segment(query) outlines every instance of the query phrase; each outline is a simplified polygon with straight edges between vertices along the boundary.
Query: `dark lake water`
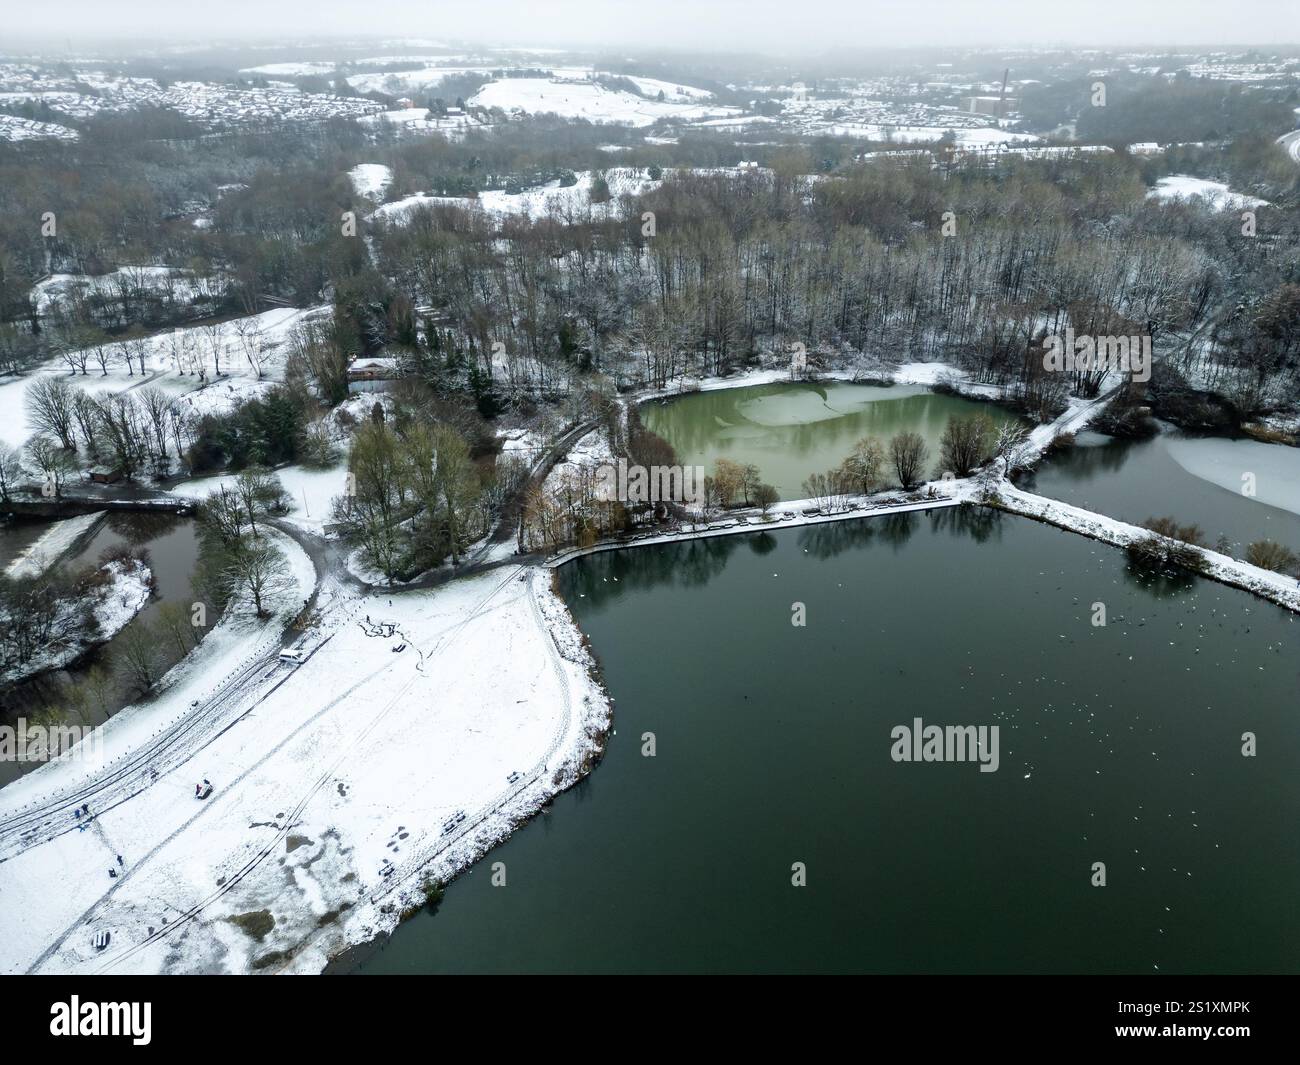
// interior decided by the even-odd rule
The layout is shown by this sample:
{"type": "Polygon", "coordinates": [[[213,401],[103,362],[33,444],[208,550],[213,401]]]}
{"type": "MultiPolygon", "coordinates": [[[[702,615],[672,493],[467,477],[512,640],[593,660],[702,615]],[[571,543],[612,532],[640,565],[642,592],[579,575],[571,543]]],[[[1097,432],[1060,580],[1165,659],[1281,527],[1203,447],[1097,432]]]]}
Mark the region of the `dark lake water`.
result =
{"type": "Polygon", "coordinates": [[[415,916],[387,942],[356,951],[334,968],[371,973],[480,972],[1297,972],[1300,962],[1300,850],[1294,843],[1300,808],[1300,721],[1295,712],[1298,626],[1292,614],[1201,578],[1156,580],[1130,571],[1123,552],[1021,518],[952,510],[602,553],[562,567],[558,584],[599,657],[615,705],[616,734],[596,771],[451,885],[437,913],[415,916]],[[919,717],[929,724],[999,725],[1000,769],[983,775],[974,764],[905,764],[890,760],[891,729],[919,717]],[[508,887],[492,887],[490,865],[506,862],[508,887]],[[793,862],[806,862],[807,887],[791,886],[793,862]],[[1242,733],[1258,736],[1258,756],[1242,757],[1242,733]],[[807,627],[790,625],[794,601],[806,605],[807,627]],[[1106,604],[1108,625],[1092,626],[1092,603],[1106,604]],[[1107,886],[1091,886],[1094,862],[1106,863],[1107,886]],[[656,734],[657,757],[642,757],[644,732],[656,734]]]}
{"type": "Polygon", "coordinates": [[[1300,553],[1300,449],[1251,441],[1187,436],[1173,431],[1147,441],[1129,442],[1086,432],[1079,437],[1080,446],[1049,456],[1023,484],[1026,489],[1136,524],[1152,517],[1172,516],[1182,524],[1198,523],[1210,547],[1222,535],[1227,537],[1236,557],[1244,557],[1244,546],[1258,539],[1274,539],[1300,553]]]}

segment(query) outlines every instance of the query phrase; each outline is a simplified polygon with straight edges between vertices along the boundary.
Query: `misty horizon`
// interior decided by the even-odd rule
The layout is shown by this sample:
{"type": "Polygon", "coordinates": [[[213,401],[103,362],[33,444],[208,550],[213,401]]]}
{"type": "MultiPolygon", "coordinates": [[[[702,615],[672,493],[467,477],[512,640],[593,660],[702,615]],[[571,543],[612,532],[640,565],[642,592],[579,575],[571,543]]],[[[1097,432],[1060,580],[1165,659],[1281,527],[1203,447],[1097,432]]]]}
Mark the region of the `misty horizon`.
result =
{"type": "Polygon", "coordinates": [[[169,44],[252,45],[282,49],[422,38],[411,46],[583,50],[624,48],[650,52],[804,54],[912,49],[1205,48],[1293,47],[1300,39],[1300,22],[1292,6],[1264,0],[1247,0],[1230,8],[1204,0],[1183,3],[1155,0],[1137,5],[1116,0],[1064,9],[1015,0],[994,10],[953,0],[922,0],[906,5],[815,0],[802,4],[724,0],[705,5],[669,0],[649,10],[639,5],[566,0],[541,10],[523,0],[490,0],[468,11],[448,6],[444,12],[392,0],[361,4],[348,0],[285,0],[272,6],[240,0],[224,5],[220,19],[203,18],[159,0],[144,0],[113,8],[80,0],[51,8],[34,7],[10,13],[8,27],[12,43],[83,46],[98,44],[155,46],[169,44]]]}

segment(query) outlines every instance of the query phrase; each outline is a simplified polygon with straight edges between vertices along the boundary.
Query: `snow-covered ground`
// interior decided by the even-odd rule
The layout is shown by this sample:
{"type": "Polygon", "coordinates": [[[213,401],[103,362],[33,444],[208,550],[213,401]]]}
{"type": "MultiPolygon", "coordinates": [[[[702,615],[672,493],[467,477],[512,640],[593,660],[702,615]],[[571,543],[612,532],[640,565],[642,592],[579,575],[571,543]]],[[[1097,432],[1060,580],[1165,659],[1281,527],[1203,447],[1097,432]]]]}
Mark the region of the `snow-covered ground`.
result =
{"type": "Polygon", "coordinates": [[[462,135],[470,128],[489,125],[473,114],[438,114],[427,108],[409,107],[364,116],[359,120],[361,124],[373,127],[378,126],[395,127],[406,132],[419,133],[437,132],[453,138],[462,135]]]}
{"type": "Polygon", "coordinates": [[[387,189],[392,183],[393,173],[390,167],[382,164],[362,163],[353,167],[348,174],[357,195],[381,202],[387,189]]]}
{"type": "Polygon", "coordinates": [[[941,126],[895,126],[872,123],[861,124],[831,123],[821,130],[825,135],[868,138],[895,143],[930,143],[938,141],[951,132],[959,148],[986,148],[1040,143],[1041,138],[1036,135],[993,127],[979,128],[957,128],[941,126]]]}
{"type": "MultiPolygon", "coordinates": [[[[0,968],[8,972],[194,972],[317,971],[337,952],[394,928],[405,909],[422,903],[424,876],[447,881],[578,777],[598,750],[610,714],[578,632],[541,571],[508,567],[422,593],[380,594],[355,602],[333,620],[332,636],[298,671],[281,674],[249,715],[127,801],[97,812],[91,832],[68,831],[0,863],[0,968]],[[206,776],[216,789],[205,802],[193,799],[194,783],[206,776]],[[113,936],[107,950],[97,955],[90,940],[101,929],[113,936]],[[125,858],[120,876],[109,878],[117,853],[125,858]]],[[[52,772],[47,766],[23,780],[52,772]]]]}
{"type": "Polygon", "coordinates": [[[28,375],[7,378],[0,385],[0,441],[19,447],[33,434],[24,399],[28,385],[39,376],[61,376],[73,386],[95,392],[118,392],[148,384],[161,388],[196,415],[231,409],[237,402],[265,391],[281,379],[293,330],[328,313],[328,306],[305,309],[281,308],[223,323],[215,329],[223,377],[213,379],[212,338],[204,327],[195,327],[159,333],[147,338],[146,377],[140,377],[138,363],[129,375],[123,360],[123,344],[110,344],[109,374],[103,375],[97,362],[89,361],[86,374],[69,375],[67,363],[61,358],[53,359],[28,375]],[[176,357],[179,349],[183,357],[203,363],[207,380],[201,383],[193,371],[181,376],[177,371],[176,357]],[[256,342],[258,366],[249,361],[244,345],[256,342]],[[241,326],[247,330],[244,339],[239,336],[241,326]]]}
{"type": "Polygon", "coordinates": [[[637,127],[650,125],[664,118],[688,120],[739,114],[740,109],[697,102],[680,103],[645,98],[630,92],[610,88],[597,82],[547,78],[509,78],[489,82],[468,101],[471,106],[500,109],[508,113],[540,114],[551,113],[566,118],[584,119],[596,123],[612,123],[637,127]]]}
{"type": "Polygon", "coordinates": [[[577,182],[563,187],[558,180],[513,193],[497,190],[484,191],[476,197],[454,197],[417,194],[378,207],[369,217],[400,225],[414,210],[431,207],[451,206],[474,211],[481,211],[498,219],[510,216],[542,217],[548,215],[584,214],[589,209],[598,216],[612,213],[618,206],[618,198],[625,194],[639,195],[658,187],[662,180],[649,178],[643,168],[612,167],[603,172],[611,197],[603,203],[592,203],[593,171],[580,171],[575,174],[577,182]]]}
{"type": "Polygon", "coordinates": [[[604,428],[597,428],[584,435],[573,447],[564,460],[555,464],[548,474],[543,484],[543,491],[550,496],[562,494],[566,483],[575,479],[583,469],[590,471],[615,459],[604,428]]]}
{"type": "MultiPolygon", "coordinates": [[[[315,470],[296,465],[279,468],[273,471],[282,483],[289,501],[289,512],[284,518],[297,528],[319,535],[323,535],[323,526],[331,521],[333,499],[345,493],[348,473],[346,463],[341,463],[329,469],[315,470]]],[[[193,499],[202,499],[224,487],[232,486],[239,475],[233,473],[187,480],[171,488],[172,494],[193,499]]]]}
{"type": "Polygon", "coordinates": [[[68,306],[73,297],[99,296],[112,297],[118,293],[147,294],[183,306],[216,301],[225,286],[220,280],[199,278],[187,271],[165,266],[145,265],[121,267],[103,275],[57,274],[48,276],[33,287],[29,296],[38,314],[45,316],[62,306],[68,306]]]}
{"type": "Polygon", "coordinates": [[[1268,201],[1230,190],[1226,184],[1188,175],[1172,175],[1159,179],[1155,187],[1148,192],[1148,198],[1167,201],[1184,201],[1199,197],[1213,210],[1237,210],[1268,206],[1268,201]]]}
{"type": "MultiPolygon", "coordinates": [[[[1300,130],[1296,130],[1282,135],[1277,141],[1295,162],[1300,163],[1300,130]]],[[[1300,108],[1296,110],[1300,113],[1300,108]]]]}

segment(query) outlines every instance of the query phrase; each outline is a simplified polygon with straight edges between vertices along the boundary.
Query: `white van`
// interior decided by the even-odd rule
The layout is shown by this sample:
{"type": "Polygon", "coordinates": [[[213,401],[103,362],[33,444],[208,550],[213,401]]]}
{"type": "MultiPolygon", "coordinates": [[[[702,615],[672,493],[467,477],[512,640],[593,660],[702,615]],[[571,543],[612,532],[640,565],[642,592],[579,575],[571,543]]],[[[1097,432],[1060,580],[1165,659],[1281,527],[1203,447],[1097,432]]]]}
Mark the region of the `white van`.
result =
{"type": "Polygon", "coordinates": [[[305,649],[297,647],[282,650],[278,656],[281,663],[289,664],[295,666],[300,665],[307,657],[305,649]]]}

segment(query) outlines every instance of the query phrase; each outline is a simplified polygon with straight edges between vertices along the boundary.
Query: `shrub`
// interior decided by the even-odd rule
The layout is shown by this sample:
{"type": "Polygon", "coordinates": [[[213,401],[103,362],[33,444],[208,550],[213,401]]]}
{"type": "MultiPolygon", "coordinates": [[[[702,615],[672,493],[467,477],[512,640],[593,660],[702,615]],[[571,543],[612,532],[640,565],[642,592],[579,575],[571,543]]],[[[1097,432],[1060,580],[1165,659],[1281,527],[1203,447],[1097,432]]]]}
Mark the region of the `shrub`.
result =
{"type": "Polygon", "coordinates": [[[1265,539],[1248,544],[1246,559],[1250,564],[1280,573],[1293,573],[1300,559],[1290,548],[1271,540],[1265,539]]]}

